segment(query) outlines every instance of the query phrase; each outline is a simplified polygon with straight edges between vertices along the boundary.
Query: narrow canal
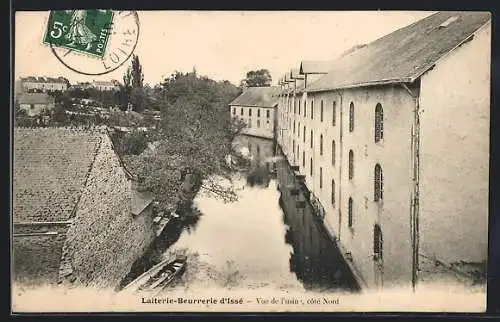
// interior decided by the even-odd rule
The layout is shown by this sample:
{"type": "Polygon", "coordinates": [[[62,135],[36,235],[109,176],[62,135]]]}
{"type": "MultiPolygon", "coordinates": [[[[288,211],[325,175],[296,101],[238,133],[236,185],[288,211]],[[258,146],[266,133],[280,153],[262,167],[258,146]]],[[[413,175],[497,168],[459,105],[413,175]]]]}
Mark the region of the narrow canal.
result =
{"type": "Polygon", "coordinates": [[[249,171],[235,173],[232,184],[239,198],[233,202],[225,202],[207,190],[201,189],[193,203],[202,214],[196,224],[179,230],[170,226],[156,244],[149,256],[157,257],[154,262],[181,253],[188,256],[187,270],[173,287],[184,287],[194,289],[205,286],[212,286],[236,289],[247,289],[263,287],[278,289],[300,291],[307,290],[340,290],[357,291],[359,288],[347,266],[343,261],[337,248],[320,222],[313,214],[311,206],[307,202],[297,207],[297,196],[286,189],[294,179],[294,174],[286,160],[277,153],[273,141],[240,135],[235,141],[235,146],[251,155],[252,161],[249,171]],[[274,161],[276,165],[276,176],[264,177],[263,184],[253,184],[251,174],[257,169],[271,169],[274,161]]]}

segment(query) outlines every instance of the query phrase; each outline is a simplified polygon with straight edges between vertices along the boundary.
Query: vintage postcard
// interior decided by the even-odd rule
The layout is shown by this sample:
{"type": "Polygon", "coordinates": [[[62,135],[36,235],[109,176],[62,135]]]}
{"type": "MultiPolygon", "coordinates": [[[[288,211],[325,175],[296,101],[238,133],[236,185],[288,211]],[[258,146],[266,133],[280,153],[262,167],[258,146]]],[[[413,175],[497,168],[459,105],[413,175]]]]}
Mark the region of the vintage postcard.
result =
{"type": "Polygon", "coordinates": [[[15,86],[11,103],[14,116],[11,225],[12,312],[485,312],[486,306],[488,239],[491,13],[487,12],[366,11],[121,11],[106,9],[15,12],[15,86]]]}

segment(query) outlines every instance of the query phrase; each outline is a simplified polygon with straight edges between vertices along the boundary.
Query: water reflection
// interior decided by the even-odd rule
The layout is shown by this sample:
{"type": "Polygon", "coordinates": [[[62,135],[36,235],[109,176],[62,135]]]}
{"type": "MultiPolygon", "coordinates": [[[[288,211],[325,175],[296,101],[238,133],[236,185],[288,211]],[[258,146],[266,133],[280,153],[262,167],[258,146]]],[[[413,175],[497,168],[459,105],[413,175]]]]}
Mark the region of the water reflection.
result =
{"type": "Polygon", "coordinates": [[[210,284],[225,288],[238,288],[275,287],[288,290],[302,290],[306,289],[321,290],[358,290],[357,286],[334,243],[329,237],[321,223],[313,214],[311,207],[298,186],[292,169],[277,151],[273,141],[240,135],[235,141],[235,145],[249,161],[249,167],[235,174],[232,183],[238,193],[238,200],[230,204],[212,196],[209,191],[202,189],[195,198],[193,211],[199,211],[204,215],[192,217],[199,218],[194,231],[181,223],[169,227],[161,237],[154,244],[136,269],[141,271],[173,253],[184,252],[188,257],[188,268],[177,287],[196,288],[210,284]]]}

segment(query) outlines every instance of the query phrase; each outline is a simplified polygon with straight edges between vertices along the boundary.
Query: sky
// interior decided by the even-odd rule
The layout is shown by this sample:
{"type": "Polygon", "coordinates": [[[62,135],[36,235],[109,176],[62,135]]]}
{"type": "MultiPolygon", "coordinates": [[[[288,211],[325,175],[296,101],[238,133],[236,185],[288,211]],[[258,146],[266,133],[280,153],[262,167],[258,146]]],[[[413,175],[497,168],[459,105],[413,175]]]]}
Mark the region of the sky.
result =
{"type": "MultiPolygon", "coordinates": [[[[144,82],[153,86],[177,70],[184,72],[192,71],[194,67],[199,74],[217,80],[228,80],[237,86],[248,71],[264,68],[270,70],[274,85],[280,77],[291,68],[298,67],[301,60],[329,60],[355,45],[367,43],[398,29],[415,22],[433,13],[424,11],[241,11],[139,11],[140,35],[134,54],[138,55],[142,65],[144,74],[144,82]]],[[[130,60],[113,72],[99,76],[88,76],[74,72],[59,62],[48,46],[42,43],[43,34],[49,12],[16,12],[15,21],[15,78],[30,76],[66,77],[71,83],[98,80],[122,79],[130,60]]]]}

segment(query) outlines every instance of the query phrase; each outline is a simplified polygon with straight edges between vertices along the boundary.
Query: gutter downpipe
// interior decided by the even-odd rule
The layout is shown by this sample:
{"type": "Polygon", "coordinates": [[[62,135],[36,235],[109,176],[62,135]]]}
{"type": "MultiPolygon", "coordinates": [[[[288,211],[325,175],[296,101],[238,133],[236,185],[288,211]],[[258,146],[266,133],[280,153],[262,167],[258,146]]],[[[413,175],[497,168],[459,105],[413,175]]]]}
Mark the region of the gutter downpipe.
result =
{"type": "Polygon", "coordinates": [[[402,87],[406,90],[415,102],[413,112],[414,116],[411,137],[412,135],[411,147],[412,145],[411,155],[413,170],[412,178],[413,186],[412,196],[410,200],[410,218],[411,230],[412,252],[412,288],[414,293],[418,282],[419,256],[419,179],[420,157],[419,151],[420,147],[420,130],[419,107],[419,95],[411,91],[405,83],[401,83],[402,87]]]}
{"type": "Polygon", "coordinates": [[[343,157],[342,159],[343,153],[343,111],[343,90],[334,89],[334,91],[339,95],[340,99],[339,105],[340,107],[339,124],[340,128],[339,139],[339,162],[337,162],[339,169],[339,181],[338,185],[339,189],[338,204],[338,222],[339,226],[337,240],[340,241],[341,235],[342,225],[341,227],[342,221],[342,165],[343,157]]]}

